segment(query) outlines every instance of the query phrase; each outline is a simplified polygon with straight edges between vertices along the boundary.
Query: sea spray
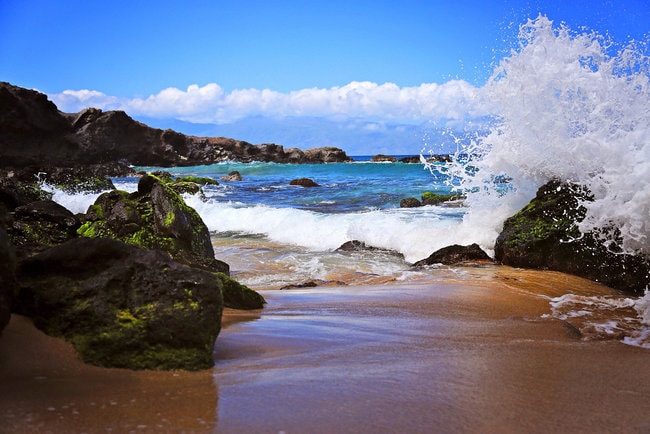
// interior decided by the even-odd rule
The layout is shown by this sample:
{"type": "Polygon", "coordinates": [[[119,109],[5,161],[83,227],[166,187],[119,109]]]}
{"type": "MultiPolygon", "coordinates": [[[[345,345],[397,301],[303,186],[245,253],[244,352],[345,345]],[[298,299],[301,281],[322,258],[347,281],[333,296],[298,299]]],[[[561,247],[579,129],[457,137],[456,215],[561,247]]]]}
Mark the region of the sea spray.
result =
{"type": "Polygon", "coordinates": [[[541,15],[520,27],[519,47],[497,65],[489,81],[480,91],[481,103],[489,106],[493,116],[491,126],[486,134],[473,132],[460,140],[456,161],[446,169],[455,181],[455,188],[466,192],[470,211],[465,216],[463,225],[484,225],[488,237],[482,242],[487,243],[498,234],[502,222],[530,200],[539,186],[553,177],[585,185],[592,191],[595,201],[585,203],[588,214],[579,227],[584,231],[596,229],[606,233],[608,227],[620,230],[624,250],[628,252],[650,252],[649,226],[650,210],[650,73],[647,43],[634,41],[622,46],[595,32],[574,32],[564,25],[554,26],[552,21],[541,15]],[[503,189],[503,180],[507,180],[510,189],[503,189]]]}
{"type": "Polygon", "coordinates": [[[62,190],[47,184],[41,184],[41,188],[46,191],[52,193],[52,200],[64,206],[73,213],[86,213],[88,209],[102,193],[93,193],[89,192],[71,193],[62,190]]]}

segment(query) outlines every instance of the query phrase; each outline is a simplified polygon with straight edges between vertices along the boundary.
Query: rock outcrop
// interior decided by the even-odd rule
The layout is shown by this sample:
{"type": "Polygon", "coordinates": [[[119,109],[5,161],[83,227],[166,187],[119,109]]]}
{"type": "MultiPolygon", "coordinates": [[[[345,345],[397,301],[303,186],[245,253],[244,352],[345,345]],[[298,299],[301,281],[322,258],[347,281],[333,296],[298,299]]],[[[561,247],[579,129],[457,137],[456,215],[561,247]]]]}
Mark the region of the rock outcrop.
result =
{"type": "Polygon", "coordinates": [[[214,258],[214,252],[207,227],[196,211],[187,205],[177,193],[158,178],[152,175],[145,175],[140,179],[137,192],[131,193],[115,190],[102,194],[88,210],[84,221],[78,230],[79,235],[94,238],[110,238],[120,240],[129,244],[149,249],[160,249],[169,253],[178,262],[212,271],[229,272],[228,265],[214,258]]]}
{"type": "Polygon", "coordinates": [[[10,322],[11,306],[11,300],[16,287],[16,280],[15,273],[17,265],[13,247],[11,243],[6,230],[7,222],[6,210],[0,202],[0,336],[5,326],[10,322]]]}
{"type": "Polygon", "coordinates": [[[232,171],[225,175],[220,178],[224,181],[235,182],[241,181],[244,179],[239,171],[232,171]]]}
{"type": "Polygon", "coordinates": [[[289,184],[291,185],[305,187],[319,187],[320,185],[311,179],[309,178],[301,178],[297,179],[291,180],[289,184]]]}
{"type": "Polygon", "coordinates": [[[335,250],[341,252],[369,252],[382,254],[387,255],[395,256],[404,259],[404,255],[397,251],[389,249],[386,249],[368,245],[365,242],[357,240],[352,240],[344,243],[335,250]]]}
{"type": "Polygon", "coordinates": [[[76,232],[80,225],[79,219],[66,208],[51,200],[42,200],[20,206],[14,209],[12,222],[8,230],[10,238],[17,251],[18,258],[25,258],[76,237],[76,232]]]}
{"type": "Polygon", "coordinates": [[[455,245],[442,248],[431,254],[428,258],[418,261],[414,265],[415,267],[419,267],[438,264],[451,265],[469,262],[493,262],[486,252],[482,250],[479,245],[475,243],[467,246],[455,245]]]}
{"type": "Polygon", "coordinates": [[[261,309],[266,303],[265,299],[258,293],[245,286],[223,273],[215,273],[222,283],[222,289],[224,302],[224,306],[230,308],[244,310],[261,309]]]}
{"type": "Polygon", "coordinates": [[[437,205],[448,204],[452,202],[456,202],[462,200],[463,196],[459,194],[442,194],[428,191],[423,193],[421,197],[422,205],[437,205]]]}
{"type": "Polygon", "coordinates": [[[63,166],[73,165],[75,160],[80,153],[80,148],[76,140],[71,136],[72,128],[68,119],[59,112],[56,106],[41,93],[0,82],[0,141],[0,166],[23,166],[33,164],[39,164],[44,161],[63,166]]]}
{"type": "Polygon", "coordinates": [[[213,273],[178,264],[162,251],[141,249],[112,239],[93,239],[80,237],[49,249],[24,261],[18,269],[19,287],[15,310],[34,319],[35,325],[49,335],[63,337],[70,341],[85,362],[101,366],[137,369],[181,369],[192,370],[210,368],[213,364],[213,345],[219,332],[223,304],[220,279],[213,273]]]}
{"type": "Polygon", "coordinates": [[[412,197],[407,197],[409,198],[405,198],[400,201],[400,208],[413,208],[422,206],[422,204],[420,200],[416,198],[412,197]]]}
{"type": "Polygon", "coordinates": [[[271,144],[253,145],[247,142],[221,137],[198,137],[185,135],[171,130],[152,128],[131,118],[123,111],[103,111],[92,107],[75,114],[63,114],[44,94],[0,82],[0,131],[4,132],[0,138],[0,167],[38,165],[46,161],[50,166],[68,167],[93,164],[124,162],[135,165],[152,166],[180,166],[210,164],[227,160],[244,162],[257,161],[285,163],[324,163],[352,161],[341,149],[328,147],[310,149],[305,151],[294,148],[286,149],[282,145],[271,144]]]}
{"type": "Polygon", "coordinates": [[[388,156],[383,154],[377,154],[372,157],[370,161],[373,162],[385,163],[385,162],[389,163],[393,163],[398,161],[396,157],[392,156],[388,156]]]}
{"type": "Polygon", "coordinates": [[[584,277],[604,284],[613,288],[640,295],[650,283],[650,265],[643,255],[623,254],[614,244],[608,247],[593,233],[580,233],[576,224],[584,219],[587,210],[580,202],[591,200],[590,194],[584,187],[553,180],[539,188],[535,198],[525,207],[516,214],[505,221],[503,229],[495,243],[495,259],[504,264],[517,267],[555,270],[584,277]]]}
{"type": "Polygon", "coordinates": [[[189,181],[174,182],[170,177],[163,182],[155,176],[143,175],[135,194],[112,190],[101,195],[87,213],[75,215],[50,199],[41,200],[43,192],[33,185],[21,192],[22,184],[13,178],[1,178],[0,189],[0,331],[8,323],[11,311],[32,317],[37,325],[47,333],[70,340],[85,362],[105,366],[139,369],[202,369],[212,366],[212,347],[220,327],[220,317],[223,306],[239,309],[260,309],[266,302],[261,295],[227,276],[228,265],[215,259],[208,231],[200,217],[171,187],[185,184],[198,185],[189,181]]]}

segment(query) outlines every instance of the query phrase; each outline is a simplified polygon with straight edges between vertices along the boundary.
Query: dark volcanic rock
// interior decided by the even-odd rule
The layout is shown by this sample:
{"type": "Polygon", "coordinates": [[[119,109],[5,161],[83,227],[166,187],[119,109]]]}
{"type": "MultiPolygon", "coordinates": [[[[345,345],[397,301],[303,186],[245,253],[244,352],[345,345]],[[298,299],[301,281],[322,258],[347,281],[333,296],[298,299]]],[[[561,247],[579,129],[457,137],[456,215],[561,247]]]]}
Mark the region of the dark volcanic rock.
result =
{"type": "Polygon", "coordinates": [[[221,137],[201,137],[187,136],[172,130],[163,130],[150,127],[133,119],[122,111],[104,111],[90,107],[77,114],[63,114],[41,93],[0,82],[0,167],[38,165],[46,161],[48,165],[64,167],[123,161],[134,165],[157,166],[179,166],[209,164],[228,160],[245,162],[258,161],[285,163],[322,163],[352,161],[341,149],[328,147],[318,148],[303,151],[293,148],[285,150],[281,145],[271,144],[253,145],[247,142],[221,137]]]}
{"type": "Polygon", "coordinates": [[[390,162],[392,163],[397,162],[397,158],[393,156],[389,156],[382,154],[377,154],[371,158],[371,162],[390,162]]]}
{"type": "Polygon", "coordinates": [[[336,251],[343,252],[372,252],[390,255],[399,257],[404,259],[404,255],[394,250],[387,249],[371,246],[362,241],[356,240],[351,240],[353,241],[348,241],[342,244],[336,251]]]}
{"type": "Polygon", "coordinates": [[[290,181],[290,185],[295,185],[305,187],[319,187],[319,184],[308,178],[301,178],[299,179],[295,179],[290,181]]]}
{"type": "Polygon", "coordinates": [[[461,200],[463,196],[459,194],[441,194],[427,191],[423,193],[421,197],[422,201],[422,205],[437,205],[444,204],[461,200]]]}
{"type": "Polygon", "coordinates": [[[423,206],[419,199],[412,197],[408,197],[410,198],[405,198],[400,201],[400,207],[403,208],[411,208],[423,206]]]}
{"type": "Polygon", "coordinates": [[[14,253],[14,249],[7,234],[6,228],[7,220],[6,211],[0,203],[0,336],[5,326],[10,322],[11,304],[12,295],[17,286],[15,275],[16,265],[16,258],[14,253]]]}
{"type": "Polygon", "coordinates": [[[641,295],[650,282],[650,266],[646,258],[641,255],[622,254],[615,246],[606,247],[594,233],[581,234],[575,224],[585,218],[586,210],[580,201],[591,200],[589,192],[584,187],[552,180],[539,189],[534,199],[519,212],[505,221],[503,229],[495,243],[495,259],[504,264],[518,267],[548,269],[565,272],[600,282],[610,287],[641,295]]]}
{"type": "Polygon", "coordinates": [[[15,247],[19,258],[27,257],[51,247],[62,243],[77,236],[76,232],[80,225],[79,219],[71,212],[64,207],[51,200],[45,200],[31,203],[14,208],[12,223],[8,230],[10,239],[15,247]]]}
{"type": "Polygon", "coordinates": [[[223,304],[220,280],[213,273],[181,265],[172,261],[168,255],[158,250],[144,250],[110,239],[77,238],[32,257],[21,264],[18,272],[20,288],[15,307],[17,312],[32,317],[36,326],[48,334],[65,338],[71,342],[85,362],[101,366],[137,369],[204,369],[213,366],[212,354],[214,342],[219,332],[223,304]]]}
{"type": "Polygon", "coordinates": [[[4,205],[8,211],[12,211],[17,207],[28,204],[35,201],[48,200],[52,198],[52,194],[41,189],[37,179],[32,176],[28,182],[24,182],[16,178],[13,171],[8,173],[6,172],[0,176],[0,204],[4,205]]]}
{"type": "Polygon", "coordinates": [[[222,180],[227,181],[242,181],[243,179],[241,174],[237,171],[232,171],[226,175],[225,175],[221,177],[222,180]]]}
{"type": "Polygon", "coordinates": [[[138,191],[131,194],[116,190],[102,194],[89,209],[86,215],[86,219],[78,230],[79,234],[88,237],[112,238],[144,248],[166,250],[178,262],[212,271],[219,271],[229,274],[228,265],[215,259],[208,229],[196,211],[187,205],[179,195],[157,177],[146,175],[141,178],[138,185],[138,191]]]}
{"type": "Polygon", "coordinates": [[[216,273],[216,275],[221,281],[223,289],[224,306],[230,308],[242,310],[261,309],[266,303],[265,299],[258,293],[252,290],[246,286],[232,279],[223,273],[216,273]]]}
{"type": "Polygon", "coordinates": [[[71,127],[66,118],[59,112],[57,108],[45,95],[35,91],[17,87],[5,82],[0,82],[0,147],[0,166],[22,166],[47,161],[51,164],[67,165],[74,161],[79,152],[79,147],[75,140],[70,137],[71,127]]]}
{"type": "Polygon", "coordinates": [[[487,261],[492,262],[492,259],[475,243],[467,246],[453,245],[440,249],[433,253],[427,258],[416,262],[414,266],[419,267],[429,265],[440,264],[451,265],[466,262],[482,262],[487,261]]]}
{"type": "Polygon", "coordinates": [[[352,160],[343,150],[335,147],[322,147],[318,148],[312,148],[304,151],[304,158],[300,163],[329,163],[348,162],[352,160]]]}
{"type": "Polygon", "coordinates": [[[403,163],[412,164],[419,163],[421,162],[420,157],[418,154],[417,156],[415,156],[403,157],[398,160],[399,161],[403,163]]]}
{"type": "Polygon", "coordinates": [[[122,111],[112,111],[104,112],[98,109],[90,108],[78,114],[72,123],[75,137],[83,151],[77,156],[77,161],[84,164],[124,160],[136,165],[148,165],[169,166],[182,161],[188,150],[188,138],[171,130],[165,131],[149,127],[134,120],[122,111]]]}

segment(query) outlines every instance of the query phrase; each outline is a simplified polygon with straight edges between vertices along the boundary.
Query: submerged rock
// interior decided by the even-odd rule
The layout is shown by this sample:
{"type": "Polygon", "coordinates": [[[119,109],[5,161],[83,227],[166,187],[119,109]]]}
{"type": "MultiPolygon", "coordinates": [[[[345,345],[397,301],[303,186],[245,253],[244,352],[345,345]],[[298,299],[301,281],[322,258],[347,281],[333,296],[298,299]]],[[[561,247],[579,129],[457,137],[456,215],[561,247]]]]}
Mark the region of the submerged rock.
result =
{"type": "Polygon", "coordinates": [[[412,197],[408,197],[410,198],[405,198],[400,201],[400,208],[413,208],[422,206],[422,204],[419,199],[412,197]]]}
{"type": "Polygon", "coordinates": [[[201,186],[212,185],[219,185],[218,181],[214,179],[208,177],[186,176],[184,177],[179,177],[173,182],[180,183],[178,182],[187,183],[194,183],[201,186]]]}
{"type": "Polygon", "coordinates": [[[18,271],[20,286],[16,302],[16,311],[33,318],[35,325],[49,335],[63,337],[70,341],[85,362],[101,366],[135,369],[180,369],[193,370],[209,368],[213,365],[212,353],[215,340],[220,330],[220,322],[223,306],[221,281],[214,273],[178,264],[160,250],[144,250],[115,240],[85,238],[81,237],[50,249],[24,261],[18,271]]]}
{"type": "Polygon", "coordinates": [[[492,262],[492,259],[488,256],[486,252],[482,250],[478,244],[475,243],[467,246],[454,245],[443,248],[436,251],[427,258],[416,262],[414,266],[419,267],[437,264],[451,265],[466,262],[492,262]]]}
{"type": "Polygon", "coordinates": [[[290,185],[296,185],[304,187],[319,187],[319,184],[318,184],[314,181],[308,178],[301,178],[299,179],[295,179],[290,181],[290,185]]]}
{"type": "Polygon", "coordinates": [[[580,233],[577,224],[586,216],[586,209],[580,202],[591,200],[591,195],[583,186],[553,180],[539,188],[535,198],[524,208],[504,222],[503,230],[496,240],[495,249],[495,260],[514,267],[549,269],[569,273],[603,283],[609,287],[641,295],[650,282],[650,265],[643,255],[622,254],[615,244],[608,247],[593,233],[580,233]]]}
{"type": "Polygon", "coordinates": [[[232,171],[225,175],[220,178],[225,181],[241,181],[244,179],[243,178],[239,171],[232,171]]]}
{"type": "Polygon", "coordinates": [[[208,229],[196,211],[187,205],[179,195],[157,177],[150,175],[141,177],[138,186],[138,191],[131,194],[117,190],[105,193],[98,197],[94,205],[90,206],[84,222],[78,230],[79,236],[109,238],[120,240],[130,244],[149,249],[160,249],[170,253],[175,260],[181,263],[213,271],[229,273],[229,265],[215,259],[208,229]]]}
{"type": "Polygon", "coordinates": [[[451,202],[456,202],[463,199],[463,196],[459,194],[441,194],[428,191],[423,193],[421,197],[422,205],[435,205],[448,204],[451,202]]]}

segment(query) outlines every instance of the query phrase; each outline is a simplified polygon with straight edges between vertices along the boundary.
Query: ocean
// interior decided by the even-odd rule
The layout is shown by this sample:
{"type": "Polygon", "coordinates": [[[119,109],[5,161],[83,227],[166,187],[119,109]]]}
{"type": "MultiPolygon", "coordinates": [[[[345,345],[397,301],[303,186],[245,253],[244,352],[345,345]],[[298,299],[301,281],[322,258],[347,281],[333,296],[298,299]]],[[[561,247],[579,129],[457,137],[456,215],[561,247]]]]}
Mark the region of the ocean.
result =
{"type": "MultiPolygon", "coordinates": [[[[435,267],[424,270],[414,269],[411,264],[448,245],[478,243],[490,256],[504,220],[527,204],[541,185],[554,177],[586,185],[594,194],[594,201],[586,203],[587,215],[580,228],[584,230],[598,229],[607,238],[613,228],[619,231],[625,252],[650,252],[650,59],[644,45],[634,41],[621,46],[594,32],[577,32],[541,16],[520,27],[520,48],[499,62],[487,84],[479,90],[482,101],[495,115],[476,126],[469,123],[465,133],[454,132],[457,159],[452,163],[373,163],[368,156],[356,157],[353,163],[302,165],[227,162],[211,165],[163,169],[175,176],[197,175],[219,180],[220,185],[203,187],[205,197],[185,196],[186,201],[198,211],[211,232],[216,257],[230,264],[233,276],[256,290],[272,290],[314,282],[320,285],[344,284],[349,285],[418,281],[435,275],[444,276],[467,272],[461,268],[435,267]],[[458,191],[468,196],[461,205],[399,208],[400,199],[420,196],[426,191],[445,193],[458,191]],[[339,252],[336,248],[353,239],[384,250],[377,252],[339,252]],[[310,178],[320,186],[311,188],[290,185],[291,179],[310,178]],[[241,173],[243,181],[224,181],[219,179],[233,170],[241,173]]],[[[636,305],[643,327],[635,327],[634,337],[624,336],[627,341],[649,347],[650,296],[635,301],[622,297],[613,304],[636,305]]],[[[578,316],[593,299],[580,303],[570,297],[552,301],[549,314],[578,316]],[[561,305],[575,305],[575,310],[558,314],[561,305]]],[[[75,212],[85,212],[97,195],[69,196],[57,191],[54,199],[75,212]]],[[[133,192],[137,187],[137,178],[114,179],[117,188],[133,192]]],[[[626,320],[612,320],[609,326],[598,327],[609,335],[626,320]]],[[[423,162],[437,145],[427,142],[420,151],[423,162]]],[[[139,167],[135,169],[152,171],[160,168],[139,167]]]]}

